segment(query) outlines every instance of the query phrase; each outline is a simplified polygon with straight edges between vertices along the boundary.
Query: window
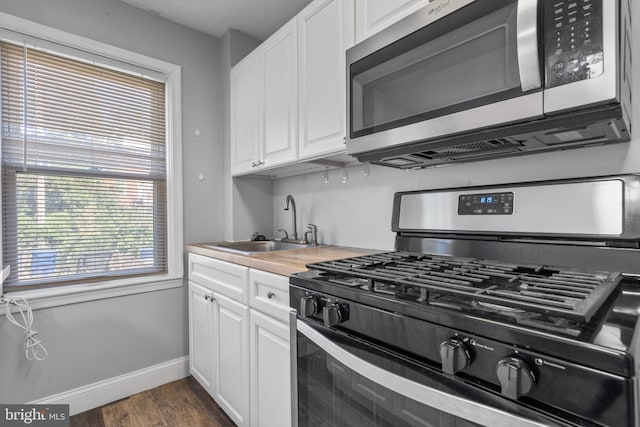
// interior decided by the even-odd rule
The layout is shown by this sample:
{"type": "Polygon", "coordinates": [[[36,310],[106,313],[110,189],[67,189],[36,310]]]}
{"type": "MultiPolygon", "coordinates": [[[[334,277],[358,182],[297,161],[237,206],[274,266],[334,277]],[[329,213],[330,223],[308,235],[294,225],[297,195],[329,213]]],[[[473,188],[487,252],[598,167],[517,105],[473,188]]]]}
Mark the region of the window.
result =
{"type": "Polygon", "coordinates": [[[12,273],[5,285],[5,290],[72,284],[168,272],[167,131],[166,87],[164,82],[68,56],[9,42],[0,42],[2,123],[2,238],[4,263],[12,265],[12,273]]]}

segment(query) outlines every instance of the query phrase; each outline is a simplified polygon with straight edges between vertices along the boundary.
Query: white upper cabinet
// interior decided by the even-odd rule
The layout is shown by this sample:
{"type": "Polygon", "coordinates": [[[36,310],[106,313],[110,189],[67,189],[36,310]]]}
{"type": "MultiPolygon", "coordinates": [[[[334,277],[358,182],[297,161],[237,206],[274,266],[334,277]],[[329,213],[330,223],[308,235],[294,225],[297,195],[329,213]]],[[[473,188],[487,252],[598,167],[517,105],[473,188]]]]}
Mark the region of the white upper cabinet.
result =
{"type": "Polygon", "coordinates": [[[259,159],[259,151],[261,136],[262,95],[261,66],[258,55],[250,54],[235,66],[230,72],[230,88],[231,92],[230,107],[231,169],[232,174],[240,174],[251,170],[259,159]]]}
{"type": "Polygon", "coordinates": [[[356,0],[356,38],[358,43],[386,27],[398,21],[427,4],[429,0],[356,0]]]}
{"type": "Polygon", "coordinates": [[[295,18],[279,30],[259,47],[263,65],[263,95],[264,109],[262,129],[263,134],[262,147],[262,160],[267,167],[297,159],[297,122],[298,118],[297,109],[298,88],[297,71],[297,39],[295,18]]]}
{"type": "MultiPolygon", "coordinates": [[[[231,171],[234,176],[249,174],[278,176],[274,168],[284,170],[286,165],[294,174],[306,171],[303,162],[315,162],[315,167],[326,164],[318,163],[318,159],[345,153],[344,145],[346,122],[346,76],[345,59],[346,49],[355,43],[355,0],[314,0],[301,12],[235,66],[231,69],[231,171]]],[[[309,168],[313,168],[314,163],[309,163],[309,168]]]]}
{"type": "Polygon", "coordinates": [[[260,169],[292,161],[297,158],[297,42],[296,23],[293,19],[232,68],[230,77],[231,95],[231,170],[233,175],[255,172],[260,169]]]}
{"type": "Polygon", "coordinates": [[[298,15],[299,62],[298,63],[300,92],[299,97],[299,157],[305,158],[344,151],[346,108],[346,74],[345,55],[346,49],[354,44],[354,0],[315,0],[298,15]]]}

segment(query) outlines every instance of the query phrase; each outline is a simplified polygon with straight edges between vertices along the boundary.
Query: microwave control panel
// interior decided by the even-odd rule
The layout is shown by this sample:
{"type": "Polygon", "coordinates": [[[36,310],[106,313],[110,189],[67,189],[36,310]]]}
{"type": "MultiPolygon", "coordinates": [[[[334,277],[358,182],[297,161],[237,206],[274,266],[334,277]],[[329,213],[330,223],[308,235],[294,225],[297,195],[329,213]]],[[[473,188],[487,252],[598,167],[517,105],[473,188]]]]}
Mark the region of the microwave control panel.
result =
{"type": "Polygon", "coordinates": [[[545,51],[546,65],[546,87],[550,88],[596,77],[603,73],[602,6],[602,0],[545,0],[544,5],[545,51]]]}

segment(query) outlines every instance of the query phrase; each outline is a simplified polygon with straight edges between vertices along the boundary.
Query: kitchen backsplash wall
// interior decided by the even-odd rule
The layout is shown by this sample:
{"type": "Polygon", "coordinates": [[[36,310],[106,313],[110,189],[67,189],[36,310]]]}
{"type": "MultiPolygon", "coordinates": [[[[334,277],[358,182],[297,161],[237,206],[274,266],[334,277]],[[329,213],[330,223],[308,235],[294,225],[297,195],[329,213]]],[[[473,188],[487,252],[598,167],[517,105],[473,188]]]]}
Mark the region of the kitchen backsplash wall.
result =
{"type": "MultiPolygon", "coordinates": [[[[369,173],[365,177],[362,166],[326,171],[329,179],[326,184],[322,173],[317,173],[280,179],[273,183],[274,235],[277,228],[283,227],[289,231],[291,227],[291,217],[289,212],[283,210],[286,195],[291,194],[295,197],[298,213],[298,233],[304,232],[309,222],[318,225],[320,243],[386,249],[393,249],[395,235],[391,231],[391,217],[393,194],[398,191],[542,180],[561,178],[640,172],[640,134],[629,143],[578,150],[572,150],[489,161],[450,165],[416,171],[403,171],[372,165],[368,167],[369,173]],[[346,172],[347,180],[343,184],[343,176],[346,172]]],[[[634,117],[634,128],[640,126],[637,108],[634,117]]]]}

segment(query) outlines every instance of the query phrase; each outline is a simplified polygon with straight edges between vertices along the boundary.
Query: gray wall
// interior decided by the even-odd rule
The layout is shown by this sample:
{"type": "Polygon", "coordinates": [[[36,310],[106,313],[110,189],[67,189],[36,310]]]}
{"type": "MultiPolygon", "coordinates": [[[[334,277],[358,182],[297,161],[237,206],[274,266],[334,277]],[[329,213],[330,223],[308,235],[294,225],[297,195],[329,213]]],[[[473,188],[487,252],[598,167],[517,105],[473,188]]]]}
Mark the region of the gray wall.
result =
{"type": "MultiPolygon", "coordinates": [[[[633,115],[634,138],[630,143],[601,147],[525,156],[516,158],[452,165],[410,172],[371,166],[369,176],[362,175],[360,166],[329,172],[329,182],[324,184],[321,172],[276,180],[273,186],[274,208],[274,231],[279,227],[290,227],[290,214],[282,209],[285,196],[290,193],[297,199],[299,232],[310,222],[318,225],[320,242],[383,249],[393,249],[394,235],[390,230],[392,202],[393,193],[397,191],[502,183],[635,172],[640,174],[640,77],[640,64],[636,63],[633,72],[634,85],[633,98],[636,102],[633,115]],[[347,183],[342,183],[341,176],[345,170],[348,175],[347,183]]],[[[633,12],[634,32],[634,58],[640,57],[640,7],[635,7],[633,12]]]]}
{"type": "MultiPolygon", "coordinates": [[[[0,0],[0,11],[182,66],[182,100],[184,197],[184,242],[219,240],[223,235],[223,211],[221,202],[223,171],[220,46],[218,39],[185,28],[116,0],[0,0]],[[201,182],[197,179],[199,171],[204,174],[205,180],[201,182]],[[195,137],[195,129],[200,129],[201,137],[195,137]]],[[[188,354],[186,289],[176,289],[39,310],[34,313],[34,327],[50,352],[46,362],[29,362],[25,360],[22,335],[0,315],[0,402],[24,402],[34,400],[180,357],[188,354]]]]}

